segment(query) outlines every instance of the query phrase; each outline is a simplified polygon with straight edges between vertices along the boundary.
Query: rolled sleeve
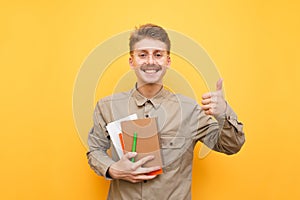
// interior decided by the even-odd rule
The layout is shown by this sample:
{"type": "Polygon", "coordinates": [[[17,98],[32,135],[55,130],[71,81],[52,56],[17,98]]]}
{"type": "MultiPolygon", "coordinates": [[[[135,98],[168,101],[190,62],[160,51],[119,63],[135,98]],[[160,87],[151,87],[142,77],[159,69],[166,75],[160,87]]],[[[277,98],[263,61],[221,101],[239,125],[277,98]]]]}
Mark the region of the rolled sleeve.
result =
{"type": "Polygon", "coordinates": [[[219,117],[217,119],[219,127],[219,132],[220,132],[218,141],[214,148],[214,150],[222,152],[230,155],[239,152],[245,141],[245,136],[243,130],[243,125],[242,123],[238,121],[236,113],[235,113],[228,103],[227,106],[225,113],[219,117]]]}
{"type": "Polygon", "coordinates": [[[107,133],[105,128],[106,124],[101,113],[101,106],[98,102],[94,112],[94,123],[93,127],[90,131],[88,137],[88,142],[89,150],[87,154],[88,162],[90,166],[98,175],[103,176],[108,179],[110,178],[106,176],[106,174],[108,169],[114,162],[111,157],[107,154],[107,151],[110,147],[110,141],[108,133],[107,133]]]}
{"type": "Polygon", "coordinates": [[[205,115],[202,109],[198,107],[197,110],[198,119],[197,138],[207,146],[212,149],[216,151],[224,153],[230,155],[239,152],[245,141],[245,136],[243,130],[243,124],[237,120],[237,116],[231,107],[227,103],[227,107],[225,113],[221,115],[215,120],[210,116],[205,115]]]}

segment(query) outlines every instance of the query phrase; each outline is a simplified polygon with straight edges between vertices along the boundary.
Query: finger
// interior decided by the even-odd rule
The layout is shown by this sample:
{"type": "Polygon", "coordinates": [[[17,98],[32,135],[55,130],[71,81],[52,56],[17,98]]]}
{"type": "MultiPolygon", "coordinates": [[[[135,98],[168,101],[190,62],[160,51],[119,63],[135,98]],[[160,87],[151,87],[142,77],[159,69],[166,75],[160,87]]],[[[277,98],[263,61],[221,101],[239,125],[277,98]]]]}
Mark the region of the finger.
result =
{"type": "Polygon", "coordinates": [[[212,99],[210,98],[206,99],[205,99],[200,102],[204,105],[210,104],[212,101],[212,99]]]}
{"type": "Polygon", "coordinates": [[[138,176],[134,176],[134,179],[139,181],[146,180],[150,180],[156,177],[158,175],[136,175],[138,176]]]}
{"type": "Polygon", "coordinates": [[[130,174],[134,175],[143,174],[147,174],[154,171],[160,170],[161,168],[160,166],[157,166],[153,167],[149,167],[145,168],[141,167],[136,170],[130,174]]]}
{"type": "Polygon", "coordinates": [[[206,93],[202,95],[202,99],[206,99],[211,97],[213,95],[211,94],[213,93],[209,92],[207,93],[206,93]]]}
{"type": "Polygon", "coordinates": [[[122,157],[128,160],[136,156],[138,154],[135,152],[128,152],[122,157]]]}
{"type": "Polygon", "coordinates": [[[208,109],[207,111],[205,111],[206,116],[207,115],[211,115],[211,113],[208,109]]]}
{"type": "Polygon", "coordinates": [[[200,107],[205,111],[211,109],[211,105],[209,104],[210,105],[204,105],[200,107]]]}
{"type": "Polygon", "coordinates": [[[136,169],[140,167],[147,162],[154,159],[154,156],[152,155],[148,155],[150,156],[147,156],[134,163],[133,168],[136,169]]]}
{"type": "Polygon", "coordinates": [[[216,84],[216,87],[217,91],[222,90],[223,79],[221,77],[216,84]]]}
{"type": "Polygon", "coordinates": [[[211,109],[207,110],[205,112],[206,115],[213,115],[213,113],[211,109]]]}
{"type": "Polygon", "coordinates": [[[144,175],[132,176],[125,179],[126,180],[127,180],[133,183],[137,183],[141,182],[145,180],[149,180],[153,179],[158,175],[148,175],[142,174],[144,175]]]}

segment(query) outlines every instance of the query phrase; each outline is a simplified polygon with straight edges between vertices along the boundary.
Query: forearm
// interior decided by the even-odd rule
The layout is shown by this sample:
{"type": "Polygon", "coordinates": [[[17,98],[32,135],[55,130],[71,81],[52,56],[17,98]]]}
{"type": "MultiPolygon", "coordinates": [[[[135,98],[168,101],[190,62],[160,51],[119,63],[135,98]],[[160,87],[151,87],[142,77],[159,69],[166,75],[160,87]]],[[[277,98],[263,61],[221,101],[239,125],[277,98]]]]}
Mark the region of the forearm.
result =
{"type": "Polygon", "coordinates": [[[114,162],[114,161],[107,153],[108,149],[110,149],[111,143],[110,138],[109,140],[109,135],[105,128],[107,123],[102,113],[103,113],[102,109],[101,102],[98,102],[95,108],[93,119],[94,123],[93,126],[88,135],[88,144],[89,150],[87,154],[88,162],[90,166],[98,175],[106,177],[106,173],[110,165],[111,166],[114,162]]]}
{"type": "Polygon", "coordinates": [[[230,106],[228,105],[227,104],[226,112],[222,115],[217,118],[219,128],[218,132],[218,136],[216,144],[213,148],[214,150],[228,154],[232,154],[236,153],[240,150],[243,145],[245,141],[245,136],[243,130],[243,124],[237,120],[237,116],[230,106]]]}
{"type": "Polygon", "coordinates": [[[88,162],[90,166],[95,172],[97,174],[101,176],[103,176],[108,179],[109,179],[106,174],[108,170],[109,167],[114,163],[115,163],[106,153],[99,150],[94,150],[96,151],[90,151],[87,153],[88,161],[88,162]]]}

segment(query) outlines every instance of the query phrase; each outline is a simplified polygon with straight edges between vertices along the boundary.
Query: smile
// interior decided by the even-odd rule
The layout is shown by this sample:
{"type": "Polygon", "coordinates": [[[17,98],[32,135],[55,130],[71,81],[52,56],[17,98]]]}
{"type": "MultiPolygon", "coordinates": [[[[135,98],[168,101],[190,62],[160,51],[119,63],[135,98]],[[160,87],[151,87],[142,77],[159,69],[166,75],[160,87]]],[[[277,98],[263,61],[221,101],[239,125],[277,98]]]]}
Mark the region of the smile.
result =
{"type": "Polygon", "coordinates": [[[159,72],[161,69],[162,71],[162,67],[160,66],[152,66],[154,65],[150,66],[149,65],[147,66],[141,66],[140,69],[142,71],[145,73],[151,74],[159,72]]]}
{"type": "Polygon", "coordinates": [[[143,72],[148,73],[155,73],[161,70],[159,69],[141,69],[143,72]]]}

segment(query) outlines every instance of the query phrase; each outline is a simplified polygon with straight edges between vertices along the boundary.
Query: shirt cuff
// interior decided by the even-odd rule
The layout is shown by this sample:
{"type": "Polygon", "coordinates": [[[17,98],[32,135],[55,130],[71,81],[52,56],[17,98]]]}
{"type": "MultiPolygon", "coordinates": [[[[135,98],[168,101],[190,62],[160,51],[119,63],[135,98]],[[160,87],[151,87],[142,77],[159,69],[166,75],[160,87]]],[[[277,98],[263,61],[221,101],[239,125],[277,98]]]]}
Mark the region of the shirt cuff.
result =
{"type": "Polygon", "coordinates": [[[102,176],[107,179],[110,180],[111,180],[111,177],[109,176],[107,176],[109,167],[115,162],[110,158],[107,156],[100,157],[97,153],[100,153],[98,152],[89,152],[88,155],[88,159],[90,166],[98,175],[102,176]]]}
{"type": "Polygon", "coordinates": [[[226,108],[225,113],[222,114],[217,117],[218,124],[222,126],[224,127],[222,128],[231,128],[233,125],[235,128],[239,128],[238,127],[237,115],[236,114],[228,103],[226,101],[226,108]]]}
{"type": "Polygon", "coordinates": [[[107,180],[111,180],[114,179],[110,176],[109,171],[110,166],[109,166],[106,171],[105,175],[105,179],[107,180]]]}

